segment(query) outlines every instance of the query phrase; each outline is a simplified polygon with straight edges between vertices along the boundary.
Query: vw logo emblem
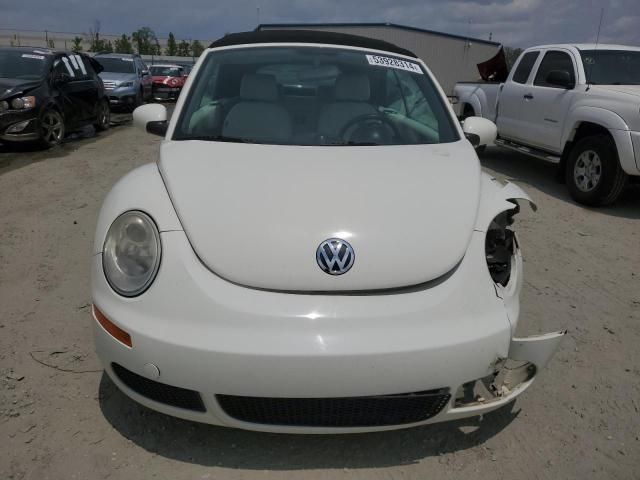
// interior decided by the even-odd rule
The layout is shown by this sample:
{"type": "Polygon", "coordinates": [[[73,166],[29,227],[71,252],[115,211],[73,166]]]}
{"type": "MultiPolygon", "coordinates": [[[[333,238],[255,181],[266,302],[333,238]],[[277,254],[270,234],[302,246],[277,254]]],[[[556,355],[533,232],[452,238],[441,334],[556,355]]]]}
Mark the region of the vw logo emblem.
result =
{"type": "Polygon", "coordinates": [[[351,245],[347,242],[339,238],[332,238],[324,241],[318,246],[316,253],[316,260],[321,269],[326,273],[332,275],[341,275],[349,271],[353,265],[355,260],[355,254],[351,245]]]}

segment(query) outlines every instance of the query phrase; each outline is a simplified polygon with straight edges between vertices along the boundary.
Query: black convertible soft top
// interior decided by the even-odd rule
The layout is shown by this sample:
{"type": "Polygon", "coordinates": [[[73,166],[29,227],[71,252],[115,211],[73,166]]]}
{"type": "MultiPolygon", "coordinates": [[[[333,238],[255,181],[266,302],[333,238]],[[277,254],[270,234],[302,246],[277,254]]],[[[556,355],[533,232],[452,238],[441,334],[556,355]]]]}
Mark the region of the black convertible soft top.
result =
{"type": "Polygon", "coordinates": [[[267,43],[309,43],[326,44],[358,47],[379,50],[402,55],[418,58],[417,55],[410,51],[385,41],[354,35],[321,31],[313,30],[287,30],[266,30],[234,33],[228,34],[212,43],[209,48],[246,44],[267,43]]]}

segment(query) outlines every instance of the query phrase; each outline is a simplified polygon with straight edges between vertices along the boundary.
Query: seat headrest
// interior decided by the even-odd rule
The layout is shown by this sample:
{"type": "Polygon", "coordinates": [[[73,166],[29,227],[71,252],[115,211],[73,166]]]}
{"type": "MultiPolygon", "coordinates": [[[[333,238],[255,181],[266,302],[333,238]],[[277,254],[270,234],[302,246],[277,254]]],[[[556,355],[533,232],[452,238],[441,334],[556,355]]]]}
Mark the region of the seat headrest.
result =
{"type": "Polygon", "coordinates": [[[278,89],[275,76],[267,74],[245,74],[242,78],[240,92],[241,99],[246,100],[253,100],[271,102],[276,101],[278,97],[278,89]]]}
{"type": "Polygon", "coordinates": [[[363,74],[342,74],[337,77],[335,85],[335,99],[343,101],[357,101],[364,102],[369,100],[370,96],[370,85],[369,78],[363,74]]]}

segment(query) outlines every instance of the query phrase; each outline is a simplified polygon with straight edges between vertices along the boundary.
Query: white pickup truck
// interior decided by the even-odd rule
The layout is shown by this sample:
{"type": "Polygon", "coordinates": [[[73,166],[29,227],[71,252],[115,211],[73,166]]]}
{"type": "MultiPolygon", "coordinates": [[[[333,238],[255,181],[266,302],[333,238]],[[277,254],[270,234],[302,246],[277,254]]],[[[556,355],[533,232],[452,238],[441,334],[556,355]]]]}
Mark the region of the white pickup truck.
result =
{"type": "Polygon", "coordinates": [[[558,164],[571,196],[578,202],[589,205],[605,205],[614,202],[630,180],[638,181],[640,177],[640,47],[584,44],[580,45],[551,45],[529,48],[522,53],[504,83],[458,83],[455,87],[460,117],[480,116],[496,122],[498,130],[497,145],[511,149],[558,164]]]}

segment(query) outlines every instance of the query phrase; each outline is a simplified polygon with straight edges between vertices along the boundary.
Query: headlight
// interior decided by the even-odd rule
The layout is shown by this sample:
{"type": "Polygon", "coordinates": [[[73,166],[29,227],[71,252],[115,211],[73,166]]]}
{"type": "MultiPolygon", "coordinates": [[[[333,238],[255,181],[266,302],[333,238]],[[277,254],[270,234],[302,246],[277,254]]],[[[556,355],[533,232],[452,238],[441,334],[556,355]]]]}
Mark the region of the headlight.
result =
{"type": "Polygon", "coordinates": [[[35,107],[36,101],[35,96],[28,96],[26,97],[19,97],[12,99],[10,104],[12,108],[18,110],[22,109],[26,109],[35,107]]]}
{"type": "Polygon", "coordinates": [[[161,256],[161,244],[158,230],[152,219],[144,213],[139,211],[128,211],[119,216],[112,224],[107,233],[103,250],[103,267],[106,279],[110,285],[118,294],[128,297],[133,297],[141,294],[151,285],[159,268],[161,256]]]}
{"type": "Polygon", "coordinates": [[[123,82],[118,86],[123,87],[132,87],[133,85],[133,81],[126,81],[128,82],[123,82]]]}
{"type": "Polygon", "coordinates": [[[517,246],[514,232],[507,227],[513,224],[513,216],[519,212],[519,207],[517,205],[514,209],[501,213],[492,221],[485,238],[485,250],[487,265],[491,276],[494,282],[506,287],[510,279],[511,273],[512,262],[517,246]]]}
{"type": "Polygon", "coordinates": [[[8,109],[9,107],[9,105],[7,101],[0,101],[0,112],[2,112],[8,109]]]}

